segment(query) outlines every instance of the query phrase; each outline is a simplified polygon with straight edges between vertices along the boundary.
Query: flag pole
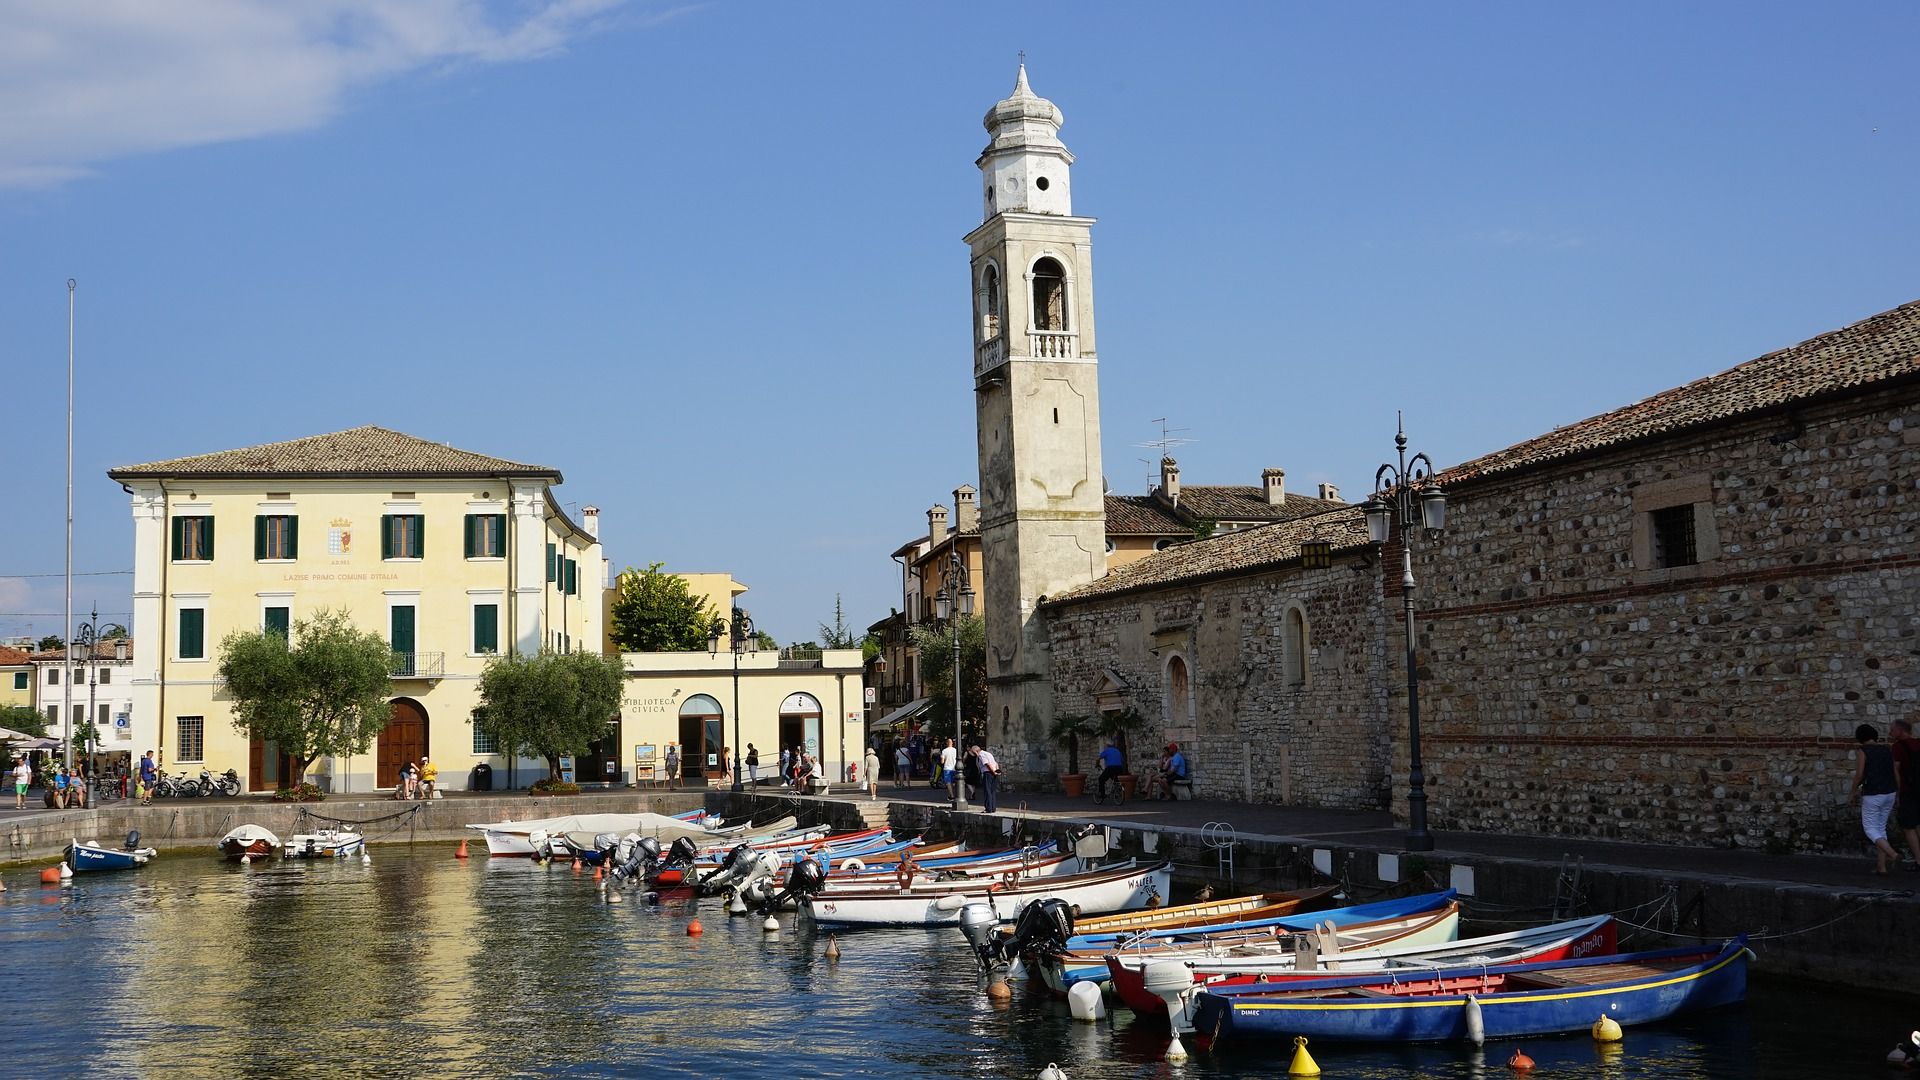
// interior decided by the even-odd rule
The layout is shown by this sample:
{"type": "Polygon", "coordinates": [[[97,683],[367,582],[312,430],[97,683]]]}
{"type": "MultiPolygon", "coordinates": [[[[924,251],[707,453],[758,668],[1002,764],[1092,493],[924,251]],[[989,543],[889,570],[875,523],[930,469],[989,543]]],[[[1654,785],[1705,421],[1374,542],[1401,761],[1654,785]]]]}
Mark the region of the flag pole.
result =
{"type": "Polygon", "coordinates": [[[63,760],[69,775],[73,767],[72,717],[73,641],[73,543],[74,521],[73,479],[74,411],[74,315],[76,280],[69,277],[67,284],[69,304],[67,390],[65,616],[63,635],[65,642],[65,659],[63,683],[63,760]]]}

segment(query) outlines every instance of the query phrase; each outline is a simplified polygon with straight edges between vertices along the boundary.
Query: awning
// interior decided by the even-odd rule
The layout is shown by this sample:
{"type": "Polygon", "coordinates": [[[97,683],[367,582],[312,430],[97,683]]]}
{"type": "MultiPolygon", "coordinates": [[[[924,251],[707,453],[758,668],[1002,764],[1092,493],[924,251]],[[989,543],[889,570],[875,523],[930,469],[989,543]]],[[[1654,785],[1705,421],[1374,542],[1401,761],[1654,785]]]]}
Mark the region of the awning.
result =
{"type": "Polygon", "coordinates": [[[910,702],[906,705],[888,714],[876,723],[876,727],[884,728],[893,727],[911,719],[931,705],[932,698],[921,698],[910,702]]]}
{"type": "Polygon", "coordinates": [[[25,733],[2,727],[0,727],[0,740],[15,741],[24,741],[36,738],[25,733]]]}

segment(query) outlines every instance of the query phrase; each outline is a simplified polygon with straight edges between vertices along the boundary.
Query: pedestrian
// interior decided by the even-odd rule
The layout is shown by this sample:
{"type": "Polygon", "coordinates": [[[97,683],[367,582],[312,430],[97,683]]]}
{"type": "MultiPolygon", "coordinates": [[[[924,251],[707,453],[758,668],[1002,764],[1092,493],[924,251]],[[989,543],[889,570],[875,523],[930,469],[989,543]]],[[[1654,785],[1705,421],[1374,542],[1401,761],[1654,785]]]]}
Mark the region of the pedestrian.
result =
{"type": "Polygon", "coordinates": [[[866,750],[864,762],[866,784],[870,801],[877,800],[879,785],[879,779],[880,761],[877,748],[871,745],[866,750]]]}
{"type": "Polygon", "coordinates": [[[1896,821],[1903,833],[1910,860],[1903,864],[1904,870],[1920,872],[1920,739],[1914,736],[1912,723],[1904,718],[1893,722],[1893,738],[1890,750],[1895,767],[1897,792],[1896,821]]]}
{"type": "Polygon", "coordinates": [[[1102,749],[1098,759],[1102,770],[1097,780],[1096,797],[1101,800],[1106,797],[1107,782],[1111,779],[1118,788],[1124,765],[1124,756],[1116,744],[1110,741],[1102,749]]]}
{"type": "Polygon", "coordinates": [[[1166,755],[1163,761],[1161,772],[1161,785],[1164,791],[1164,798],[1168,800],[1177,799],[1176,784],[1186,782],[1188,769],[1186,760],[1177,743],[1171,742],[1165,747],[1166,755]]]}
{"type": "Polygon", "coordinates": [[[721,780],[724,786],[731,786],[733,767],[730,747],[723,746],[720,757],[721,780]]]}
{"type": "Polygon", "coordinates": [[[148,750],[139,764],[138,780],[140,787],[140,800],[143,805],[151,804],[154,788],[157,782],[158,771],[154,750],[148,750]]]}
{"type": "Polygon", "coordinates": [[[409,798],[411,793],[414,764],[410,761],[404,761],[400,768],[393,797],[397,800],[405,800],[409,798]]]}
{"type": "Polygon", "coordinates": [[[958,799],[957,787],[959,780],[957,768],[958,754],[954,739],[949,738],[940,753],[940,768],[938,782],[945,784],[950,798],[958,799]]]}
{"type": "Polygon", "coordinates": [[[13,761],[12,776],[16,794],[16,809],[26,809],[26,795],[30,787],[32,772],[26,761],[24,756],[16,756],[13,761]]]}
{"type": "Polygon", "coordinates": [[[431,762],[430,757],[423,756],[420,769],[420,797],[424,800],[433,799],[437,785],[437,767],[431,762]]]}
{"type": "Polygon", "coordinates": [[[965,798],[968,802],[972,801],[981,784],[981,774],[978,758],[978,743],[971,744],[964,758],[962,771],[965,798]]]}
{"type": "Polygon", "coordinates": [[[791,773],[790,750],[783,744],[780,749],[778,781],[783,785],[791,782],[791,773]]]}
{"type": "Polygon", "coordinates": [[[997,797],[1001,771],[996,758],[990,751],[976,743],[972,748],[972,752],[977,762],[980,776],[980,790],[985,814],[997,813],[997,797]]]}
{"type": "Polygon", "coordinates": [[[747,783],[751,786],[757,786],[757,772],[759,761],[757,749],[753,743],[749,742],[747,746],[747,752],[745,760],[745,764],[747,771],[747,783]]]}
{"type": "Polygon", "coordinates": [[[1896,799],[1897,785],[1890,749],[1879,741],[1879,732],[1873,725],[1863,723],[1856,728],[1857,751],[1856,767],[1849,797],[1860,801],[1862,826],[1867,838],[1875,848],[1876,875],[1887,876],[1891,862],[1898,862],[1898,856],[1887,840],[1887,823],[1896,799]]]}
{"type": "Polygon", "coordinates": [[[681,764],[681,760],[677,744],[669,744],[665,760],[667,779],[669,786],[677,786],[681,764]]]}
{"type": "Polygon", "coordinates": [[[895,789],[905,789],[909,784],[912,767],[912,760],[910,751],[905,741],[896,743],[894,758],[896,774],[895,779],[895,789]]]}
{"type": "Polygon", "coordinates": [[[796,767],[792,783],[795,794],[804,794],[812,775],[813,769],[812,757],[796,749],[796,757],[799,763],[796,767]]]}

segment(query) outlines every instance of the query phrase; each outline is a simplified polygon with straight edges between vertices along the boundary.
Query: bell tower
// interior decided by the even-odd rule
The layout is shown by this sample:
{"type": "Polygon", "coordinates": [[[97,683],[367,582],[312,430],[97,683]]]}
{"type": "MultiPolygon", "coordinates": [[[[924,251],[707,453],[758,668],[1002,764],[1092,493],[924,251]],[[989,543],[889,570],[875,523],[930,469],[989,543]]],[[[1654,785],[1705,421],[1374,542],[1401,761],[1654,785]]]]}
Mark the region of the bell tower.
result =
{"type": "Polygon", "coordinates": [[[989,143],[977,160],[983,179],[983,224],[970,233],[974,358],[989,711],[985,731],[1007,750],[1002,762],[1015,769],[1039,767],[1053,713],[1050,652],[1038,601],[1103,576],[1106,556],[1090,229],[1095,219],[1072,215],[1070,169],[1075,158],[1057,138],[1063,114],[1052,102],[1033,94],[1022,63],[1012,94],[985,114],[989,143]]]}

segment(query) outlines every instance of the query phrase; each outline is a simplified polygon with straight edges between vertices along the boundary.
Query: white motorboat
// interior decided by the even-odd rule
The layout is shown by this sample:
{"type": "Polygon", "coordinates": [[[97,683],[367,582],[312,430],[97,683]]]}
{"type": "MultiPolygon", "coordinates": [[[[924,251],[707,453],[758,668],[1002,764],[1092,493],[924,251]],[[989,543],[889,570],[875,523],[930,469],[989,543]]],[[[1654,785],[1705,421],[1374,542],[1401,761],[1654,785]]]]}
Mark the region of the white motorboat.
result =
{"type": "Polygon", "coordinates": [[[283,855],[288,858],[306,858],[311,859],[345,857],[361,854],[365,848],[362,834],[348,830],[332,829],[323,829],[312,833],[293,834],[285,840],[283,855]]]}
{"type": "Polygon", "coordinates": [[[281,847],[281,841],[275,834],[263,827],[251,824],[244,824],[232,830],[217,842],[217,848],[225,858],[236,861],[245,857],[262,858],[270,855],[281,847]]]}
{"type": "MultiPolygon", "coordinates": [[[[567,814],[556,817],[492,823],[470,824],[465,827],[483,832],[491,856],[531,857],[536,849],[529,836],[536,831],[548,837],[561,837],[571,833],[627,835],[631,833],[652,837],[666,844],[683,836],[690,837],[698,843],[721,841],[732,837],[749,835],[747,825],[714,828],[680,818],[651,813],[615,814],[567,814]]],[[[795,818],[787,817],[751,832],[752,836],[792,829],[795,818]]]]}
{"type": "Polygon", "coordinates": [[[990,904],[998,921],[1014,921],[1028,905],[1042,899],[1059,898],[1085,915],[1105,914],[1144,907],[1164,901],[1170,894],[1171,865],[1164,862],[1140,868],[1132,860],[1083,874],[1008,882],[975,880],[917,883],[905,890],[894,888],[827,892],[807,899],[802,909],[820,926],[933,926],[960,925],[960,909],[970,903],[990,904]]]}

